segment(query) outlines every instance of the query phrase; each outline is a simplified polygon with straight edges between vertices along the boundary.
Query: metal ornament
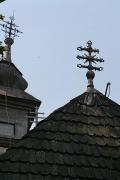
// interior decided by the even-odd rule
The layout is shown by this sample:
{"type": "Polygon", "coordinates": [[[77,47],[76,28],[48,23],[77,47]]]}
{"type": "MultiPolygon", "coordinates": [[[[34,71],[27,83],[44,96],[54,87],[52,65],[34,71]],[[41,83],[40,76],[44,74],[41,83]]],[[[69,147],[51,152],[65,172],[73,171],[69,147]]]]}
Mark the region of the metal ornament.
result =
{"type": "Polygon", "coordinates": [[[78,64],[77,63],[77,67],[81,68],[85,68],[89,70],[86,75],[88,80],[88,87],[94,87],[93,83],[93,79],[95,75],[95,72],[94,74],[93,70],[102,71],[103,69],[103,67],[99,67],[93,66],[93,62],[95,65],[97,62],[101,63],[105,61],[101,58],[98,58],[95,53],[98,53],[99,55],[99,49],[92,48],[92,42],[90,40],[87,42],[87,46],[85,47],[78,47],[77,50],[82,51],[86,51],[87,53],[87,54],[85,53],[84,55],[80,56],[78,54],[77,59],[85,61],[84,64],[87,63],[88,63],[88,65],[78,64]]]}
{"type": "Polygon", "coordinates": [[[16,28],[20,26],[18,26],[16,25],[14,21],[15,21],[14,15],[13,17],[12,15],[9,19],[11,20],[9,21],[7,21],[3,20],[4,24],[0,24],[3,28],[2,31],[5,32],[5,39],[4,41],[6,45],[6,55],[5,60],[9,62],[11,62],[11,47],[14,42],[14,38],[17,37],[19,37],[18,34],[23,33],[16,28]]]}
{"type": "Polygon", "coordinates": [[[93,42],[89,41],[88,40],[87,45],[86,47],[79,47],[76,49],[80,51],[84,51],[88,52],[88,56],[87,54],[82,55],[84,56],[79,56],[78,54],[77,59],[81,60],[85,60],[84,64],[85,63],[87,63],[88,61],[89,65],[87,66],[80,64],[78,64],[77,67],[82,68],[87,68],[89,70],[95,70],[102,71],[103,69],[103,67],[95,67],[91,64],[94,63],[96,64],[96,62],[100,62],[100,63],[105,61],[101,58],[96,57],[96,55],[92,55],[92,53],[99,53],[99,50],[97,49],[93,49],[92,47],[92,43],[93,42]]]}
{"type": "Polygon", "coordinates": [[[4,24],[0,24],[3,28],[2,31],[5,32],[5,38],[9,38],[14,39],[15,37],[19,37],[18,34],[19,33],[24,33],[20,31],[16,28],[20,26],[16,25],[14,21],[15,21],[15,20],[14,16],[11,16],[9,17],[10,21],[7,21],[3,20],[4,24]]]}

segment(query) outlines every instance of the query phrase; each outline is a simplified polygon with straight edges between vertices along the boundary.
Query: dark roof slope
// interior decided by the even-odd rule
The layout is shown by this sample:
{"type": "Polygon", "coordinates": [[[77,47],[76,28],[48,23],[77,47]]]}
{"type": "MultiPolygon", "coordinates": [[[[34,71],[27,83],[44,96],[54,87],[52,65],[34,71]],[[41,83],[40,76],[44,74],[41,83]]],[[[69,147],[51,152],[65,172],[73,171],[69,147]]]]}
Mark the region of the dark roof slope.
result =
{"type": "Polygon", "coordinates": [[[16,89],[24,90],[26,89],[28,85],[27,81],[23,78],[22,74],[13,63],[9,62],[5,60],[1,60],[0,63],[0,85],[6,87],[10,87],[16,89]]]}
{"type": "Polygon", "coordinates": [[[39,125],[25,136],[17,143],[3,155],[0,158],[0,179],[5,180],[119,180],[120,178],[120,106],[103,95],[97,91],[93,93],[87,92],[70,101],[69,103],[52,113],[48,118],[39,123],[39,125]]]}
{"type": "Polygon", "coordinates": [[[33,101],[36,102],[41,103],[41,101],[36,98],[28,93],[19,89],[15,89],[7,87],[8,88],[0,86],[0,96],[6,96],[6,94],[8,98],[11,98],[23,100],[33,101]]]}

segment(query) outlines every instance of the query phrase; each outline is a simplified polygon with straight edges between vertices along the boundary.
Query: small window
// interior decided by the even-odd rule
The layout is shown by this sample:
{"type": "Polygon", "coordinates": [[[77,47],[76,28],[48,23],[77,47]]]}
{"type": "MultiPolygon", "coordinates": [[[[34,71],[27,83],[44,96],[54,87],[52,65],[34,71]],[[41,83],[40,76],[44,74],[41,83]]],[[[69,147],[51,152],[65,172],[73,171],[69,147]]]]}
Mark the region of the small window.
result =
{"type": "Polygon", "coordinates": [[[0,136],[4,137],[5,136],[10,137],[14,137],[15,135],[15,126],[16,125],[7,123],[1,122],[0,123],[0,136]]]}

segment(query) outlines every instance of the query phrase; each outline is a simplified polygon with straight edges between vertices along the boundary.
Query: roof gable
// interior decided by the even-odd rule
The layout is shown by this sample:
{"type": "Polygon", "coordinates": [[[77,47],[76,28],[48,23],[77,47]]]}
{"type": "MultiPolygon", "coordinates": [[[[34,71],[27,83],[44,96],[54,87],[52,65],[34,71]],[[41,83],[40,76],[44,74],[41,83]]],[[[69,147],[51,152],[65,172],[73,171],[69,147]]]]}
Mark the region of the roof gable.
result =
{"type": "Polygon", "coordinates": [[[100,92],[96,91],[92,94],[86,92],[80,96],[70,101],[69,103],[55,111],[47,118],[38,124],[38,126],[24,137],[3,155],[0,158],[0,176],[2,176],[4,180],[13,180],[17,178],[17,180],[34,180],[38,179],[53,180],[60,180],[64,179],[69,180],[75,179],[76,180],[80,179],[103,180],[108,180],[110,179],[115,180],[119,180],[120,174],[120,106],[103,95],[100,92]]]}

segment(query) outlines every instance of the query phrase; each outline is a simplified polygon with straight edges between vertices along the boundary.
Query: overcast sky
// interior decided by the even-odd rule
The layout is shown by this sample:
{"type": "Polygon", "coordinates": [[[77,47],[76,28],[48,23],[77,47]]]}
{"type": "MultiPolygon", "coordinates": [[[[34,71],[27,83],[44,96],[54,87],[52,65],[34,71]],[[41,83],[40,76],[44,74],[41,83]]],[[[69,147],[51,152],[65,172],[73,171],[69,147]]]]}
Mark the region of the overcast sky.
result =
{"type": "MultiPolygon", "coordinates": [[[[15,42],[12,48],[12,61],[20,70],[23,74],[24,78],[27,80],[29,85],[27,91],[28,92],[42,101],[42,104],[39,111],[43,112],[47,115],[57,108],[63,105],[73,98],[83,93],[86,89],[87,84],[86,75],[86,70],[77,68],[77,63],[81,63],[75,57],[80,53],[75,49],[79,46],[84,46],[89,39],[93,42],[93,47],[100,49],[100,56],[105,59],[105,63],[99,64],[105,68],[102,72],[96,72],[96,76],[94,80],[94,87],[104,94],[107,82],[111,82],[111,91],[110,98],[120,104],[120,59],[119,55],[120,51],[120,0],[48,0],[7,0],[0,4],[0,13],[6,16],[6,21],[13,13],[15,14],[16,24],[20,26],[19,29],[24,32],[20,37],[15,39],[15,42]]],[[[0,32],[0,40],[4,40],[4,33],[0,32]]]]}

